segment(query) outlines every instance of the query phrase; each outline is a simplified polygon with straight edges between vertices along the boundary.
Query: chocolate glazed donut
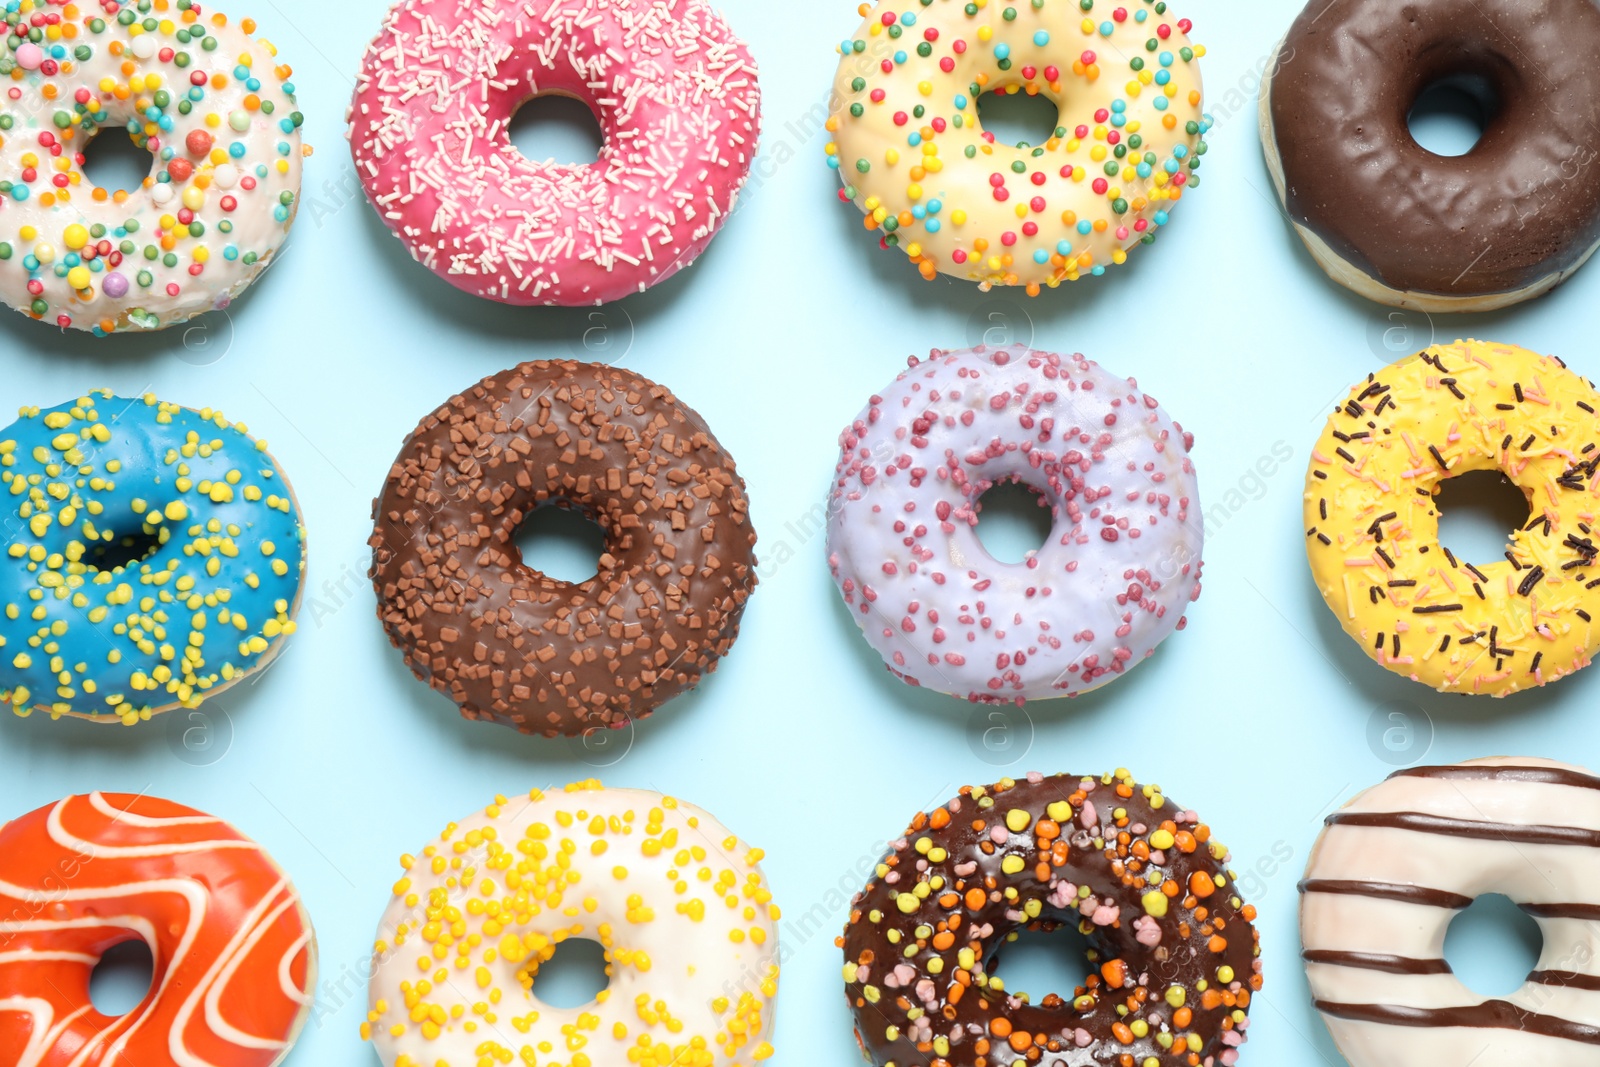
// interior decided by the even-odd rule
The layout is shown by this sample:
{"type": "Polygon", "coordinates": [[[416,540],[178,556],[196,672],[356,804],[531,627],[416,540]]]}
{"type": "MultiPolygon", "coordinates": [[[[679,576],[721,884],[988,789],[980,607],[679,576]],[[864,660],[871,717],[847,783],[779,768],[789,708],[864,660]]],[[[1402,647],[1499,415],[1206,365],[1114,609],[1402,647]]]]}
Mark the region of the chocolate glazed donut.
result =
{"type": "Polygon", "coordinates": [[[1547,292],[1583,264],[1600,242],[1600,10],[1586,0],[1314,0],[1291,26],[1261,97],[1262,139],[1279,198],[1314,257],[1333,280],[1379,303],[1442,312],[1494,310],[1547,292]],[[1486,113],[1483,135],[1471,152],[1457,158],[1434,155],[1416,143],[1408,128],[1409,112],[1426,89],[1444,83],[1477,89],[1486,113]]]}
{"type": "Polygon", "coordinates": [[[1251,998],[1262,984],[1254,909],[1238,897],[1225,852],[1200,820],[1122,770],[1098,778],[1029,774],[1025,780],[965,788],[947,805],[916,816],[855,900],[842,939],[846,990],[863,1053],[876,1066],[976,1067],[1176,1064],[1233,1065],[1246,1035],[1251,998]],[[993,970],[996,954],[1022,930],[1053,930],[1073,926],[1089,939],[1092,972],[1068,997],[1052,992],[1036,1002],[1020,991],[1008,991],[993,970]]]}
{"type": "Polygon", "coordinates": [[[374,506],[372,579],[379,596],[379,619],[417,677],[456,702],[465,718],[494,721],[531,734],[575,736],[644,717],[712,671],[734,643],[746,601],[756,584],[754,544],[743,480],[701,418],[663,387],[622,369],[569,361],[540,361],[488,377],[423,420],[405,443],[374,506]],[[513,539],[533,511],[548,504],[577,510],[601,526],[606,544],[596,577],[578,584],[559,582],[526,566],[513,539]]]}

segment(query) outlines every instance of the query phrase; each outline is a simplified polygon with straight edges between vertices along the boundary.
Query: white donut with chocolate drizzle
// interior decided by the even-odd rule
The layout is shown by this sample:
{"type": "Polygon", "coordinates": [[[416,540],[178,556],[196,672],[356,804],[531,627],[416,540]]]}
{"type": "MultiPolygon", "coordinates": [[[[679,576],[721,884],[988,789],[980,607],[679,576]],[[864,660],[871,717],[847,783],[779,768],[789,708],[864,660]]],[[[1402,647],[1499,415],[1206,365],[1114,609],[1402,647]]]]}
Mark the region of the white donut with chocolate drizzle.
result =
{"type": "Polygon", "coordinates": [[[1303,955],[1315,1003],[1351,1067],[1407,1067],[1424,1062],[1442,1067],[1490,1067],[1534,1063],[1600,1064],[1600,877],[1600,779],[1581,768],[1545,759],[1492,757],[1455,765],[1406,769],[1360,795],[1328,819],[1300,885],[1303,955]],[[1536,919],[1545,937],[1540,960],[1522,988],[1500,999],[1476,994],[1457,978],[1443,956],[1446,931],[1456,913],[1487,893],[1505,894],[1536,919]]]}

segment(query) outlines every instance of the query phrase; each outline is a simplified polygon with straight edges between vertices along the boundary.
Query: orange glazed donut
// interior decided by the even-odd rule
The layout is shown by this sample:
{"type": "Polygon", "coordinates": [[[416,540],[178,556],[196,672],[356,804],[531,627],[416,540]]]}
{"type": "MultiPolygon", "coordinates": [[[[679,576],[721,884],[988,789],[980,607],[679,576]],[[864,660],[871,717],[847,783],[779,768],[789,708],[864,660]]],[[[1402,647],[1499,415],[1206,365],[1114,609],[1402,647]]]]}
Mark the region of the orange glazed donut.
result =
{"type": "Polygon", "coordinates": [[[312,927],[292,883],[259,846],[219,820],[171,802],[148,797],[92,793],[47,806],[0,827],[0,1067],[273,1067],[287,1055],[309,1012],[315,980],[315,943],[312,927]],[[117,945],[143,940],[155,960],[150,992],[137,1007],[120,1017],[108,1017],[92,1007],[89,977],[106,952],[117,945]]]}

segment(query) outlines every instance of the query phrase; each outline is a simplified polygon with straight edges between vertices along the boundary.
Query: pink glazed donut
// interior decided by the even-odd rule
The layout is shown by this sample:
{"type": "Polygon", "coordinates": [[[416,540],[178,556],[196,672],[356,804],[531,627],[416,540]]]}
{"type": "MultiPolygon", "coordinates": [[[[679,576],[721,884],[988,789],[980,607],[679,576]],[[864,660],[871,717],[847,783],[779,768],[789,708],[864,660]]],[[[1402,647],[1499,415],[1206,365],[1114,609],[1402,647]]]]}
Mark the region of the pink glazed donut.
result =
{"type": "Polygon", "coordinates": [[[509,304],[573,306],[611,302],[660,282],[699,257],[732,209],[754,158],[761,111],[756,67],[746,48],[703,0],[401,0],[366,52],[349,118],[349,133],[358,175],[380,215],[420,263],[465,292],[509,304]],[[606,140],[596,163],[578,166],[533,162],[513,148],[506,130],[523,103],[544,94],[575,97],[593,109],[606,140]]]}
{"type": "Polygon", "coordinates": [[[1200,593],[1203,524],[1188,434],[1130,379],[1119,379],[1081,355],[1064,356],[1014,347],[933,353],[924,363],[916,361],[845,430],[829,508],[828,551],[833,576],[864,635],[895,674],[908,683],[982,703],[1010,703],[1087,693],[1121,676],[1185,622],[1183,611],[1200,593]],[[1016,565],[996,561],[975,533],[983,493],[1007,480],[1035,487],[1051,510],[1054,525],[1043,547],[1016,565]]]}

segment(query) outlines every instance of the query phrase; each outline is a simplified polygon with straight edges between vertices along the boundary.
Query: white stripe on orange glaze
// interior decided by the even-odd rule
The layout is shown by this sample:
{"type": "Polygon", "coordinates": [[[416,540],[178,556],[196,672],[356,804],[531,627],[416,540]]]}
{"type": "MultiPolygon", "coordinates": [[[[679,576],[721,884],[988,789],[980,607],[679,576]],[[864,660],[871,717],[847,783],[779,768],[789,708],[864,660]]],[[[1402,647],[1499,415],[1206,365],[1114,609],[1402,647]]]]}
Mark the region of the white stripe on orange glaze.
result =
{"type": "Polygon", "coordinates": [[[283,1057],[307,1015],[315,979],[315,936],[290,882],[260,848],[219,820],[159,799],[95,795],[68,799],[0,827],[0,915],[13,916],[0,930],[0,1067],[98,1067],[111,1063],[173,1064],[177,1067],[271,1067],[283,1057]],[[110,1019],[61,991],[86,991],[90,972],[108,948],[136,938],[150,944],[156,965],[152,991],[134,1012],[110,1019]],[[251,995],[227,1000],[228,1019],[222,1018],[220,999],[235,980],[248,985],[251,995]]]}
{"type": "MultiPolygon", "coordinates": [[[[250,951],[272,925],[287,911],[299,903],[292,891],[266,915],[253,917],[249,926],[240,930],[244,935],[219,962],[222,966],[205,991],[203,1002],[206,1021],[213,1031],[242,1047],[269,1049],[285,1047],[286,1042],[279,1039],[265,1038],[250,1034],[231,1025],[222,1016],[219,1004],[220,997],[235,973],[250,951]]],[[[201,990],[197,989],[190,999],[191,1003],[200,996],[201,990]]],[[[288,884],[286,878],[279,888],[286,888],[288,884]]],[[[182,1032],[175,1031],[175,1037],[182,1032]]]]}
{"type": "Polygon", "coordinates": [[[311,944],[313,933],[308,929],[286,950],[279,963],[278,972],[279,987],[285,996],[297,1002],[310,1006],[313,1002],[315,997],[297,987],[292,977],[291,970],[294,959],[299,955],[300,951],[311,944]]]}
{"type": "Polygon", "coordinates": [[[97,791],[88,795],[89,802],[95,809],[113,820],[124,825],[148,828],[160,828],[185,825],[219,825],[222,821],[212,816],[203,815],[166,818],[152,818],[119,811],[109,804],[102,793],[97,791]]]}
{"type": "Polygon", "coordinates": [[[165,856],[222,849],[237,849],[256,850],[260,847],[249,840],[209,840],[179,844],[169,844],[123,847],[98,845],[73,836],[61,825],[60,814],[67,801],[62,801],[52,810],[48,820],[51,836],[60,844],[90,859],[132,858],[165,856]]]}
{"type": "Polygon", "coordinates": [[[24,1013],[30,1016],[33,1027],[34,1036],[22,1051],[17,1067],[33,1067],[40,1063],[53,1029],[54,1009],[50,1002],[39,998],[11,997],[0,1000],[0,1013],[24,1013]]]}

